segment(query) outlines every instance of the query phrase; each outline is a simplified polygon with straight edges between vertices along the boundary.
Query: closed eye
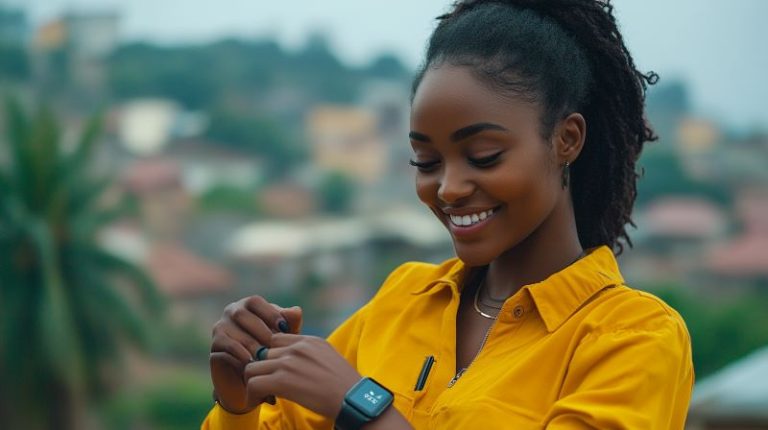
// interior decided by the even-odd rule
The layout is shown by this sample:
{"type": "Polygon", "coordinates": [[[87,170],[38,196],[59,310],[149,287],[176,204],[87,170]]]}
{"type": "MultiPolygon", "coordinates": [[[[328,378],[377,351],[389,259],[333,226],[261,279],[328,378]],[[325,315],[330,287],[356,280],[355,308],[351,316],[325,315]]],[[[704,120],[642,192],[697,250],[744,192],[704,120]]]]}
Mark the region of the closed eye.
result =
{"type": "Polygon", "coordinates": [[[495,164],[498,160],[503,151],[501,151],[496,153],[489,156],[477,158],[469,157],[468,158],[469,163],[476,167],[484,168],[489,167],[495,164]]]}
{"type": "Polygon", "coordinates": [[[428,172],[432,170],[439,164],[439,160],[435,161],[421,162],[414,160],[409,160],[409,164],[412,166],[417,167],[419,171],[424,172],[428,172]]]}

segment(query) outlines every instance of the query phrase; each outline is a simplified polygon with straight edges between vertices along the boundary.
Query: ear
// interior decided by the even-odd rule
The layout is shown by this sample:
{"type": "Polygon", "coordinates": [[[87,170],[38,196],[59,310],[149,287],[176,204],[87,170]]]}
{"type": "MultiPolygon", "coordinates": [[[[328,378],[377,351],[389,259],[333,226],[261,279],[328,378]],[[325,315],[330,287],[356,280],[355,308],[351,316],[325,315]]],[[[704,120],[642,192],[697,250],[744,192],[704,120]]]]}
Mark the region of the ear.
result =
{"type": "Polygon", "coordinates": [[[583,116],[579,113],[572,113],[558,123],[553,138],[554,149],[556,153],[558,164],[563,164],[567,161],[573,163],[578,157],[584,145],[586,134],[586,122],[583,116]]]}

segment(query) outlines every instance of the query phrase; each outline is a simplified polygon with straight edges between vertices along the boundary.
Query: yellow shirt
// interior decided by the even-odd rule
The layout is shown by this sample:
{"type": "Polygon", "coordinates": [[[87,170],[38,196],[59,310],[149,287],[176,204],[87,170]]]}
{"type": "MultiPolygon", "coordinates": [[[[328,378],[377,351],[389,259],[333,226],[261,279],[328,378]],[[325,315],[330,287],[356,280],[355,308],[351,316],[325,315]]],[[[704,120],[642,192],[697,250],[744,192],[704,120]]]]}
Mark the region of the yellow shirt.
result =
{"type": "MultiPolygon", "coordinates": [[[[689,336],[681,316],[655,296],[626,287],[611,249],[604,246],[591,249],[587,256],[541,282],[525,286],[505,302],[479,354],[458,381],[451,388],[447,386],[456,373],[456,319],[465,267],[457,258],[438,265],[407,262],[390,275],[374,298],[332,333],[328,341],[365,376],[371,376],[395,393],[394,405],[416,429],[634,429],[674,430],[683,428],[694,379],[689,336]],[[427,355],[436,357],[423,391],[414,391],[415,383],[427,355]]],[[[234,416],[215,405],[203,424],[202,430],[289,429],[333,429],[333,422],[288,401],[279,398],[276,407],[264,404],[246,415],[234,416]]]]}

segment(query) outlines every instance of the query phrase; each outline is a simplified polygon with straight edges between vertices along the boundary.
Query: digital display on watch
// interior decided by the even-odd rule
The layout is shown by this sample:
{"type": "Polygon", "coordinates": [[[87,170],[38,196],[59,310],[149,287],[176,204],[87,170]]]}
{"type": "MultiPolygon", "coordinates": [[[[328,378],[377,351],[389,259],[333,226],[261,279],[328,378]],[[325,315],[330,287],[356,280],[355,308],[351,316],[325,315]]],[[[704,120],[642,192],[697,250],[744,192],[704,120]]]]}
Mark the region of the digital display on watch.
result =
{"type": "Polygon", "coordinates": [[[370,417],[376,417],[392,402],[393,396],[391,392],[382,386],[370,379],[366,378],[354,387],[347,395],[346,400],[351,406],[370,417]]]}

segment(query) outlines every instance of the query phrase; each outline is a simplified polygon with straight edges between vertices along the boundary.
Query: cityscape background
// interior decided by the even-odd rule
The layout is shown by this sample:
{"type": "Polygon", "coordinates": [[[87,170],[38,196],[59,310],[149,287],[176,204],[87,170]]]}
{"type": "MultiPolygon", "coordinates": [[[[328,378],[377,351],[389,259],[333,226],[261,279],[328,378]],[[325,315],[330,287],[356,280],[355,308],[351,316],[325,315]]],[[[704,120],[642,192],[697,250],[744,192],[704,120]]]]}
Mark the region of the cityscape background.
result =
{"type": "MultiPolygon", "coordinates": [[[[449,235],[415,197],[407,136],[410,82],[435,18],[448,7],[445,1],[366,3],[345,1],[260,4],[234,0],[183,5],[177,1],[0,1],[0,176],[0,428],[195,429],[212,404],[207,362],[211,327],[228,303],[256,293],[284,306],[304,307],[304,333],[325,335],[373,294],[388,272],[406,260],[440,261],[453,255],[449,235]]],[[[698,384],[689,420],[689,429],[768,429],[768,173],[768,111],[761,106],[768,97],[766,34],[760,18],[768,13],[768,3],[755,0],[724,2],[634,2],[614,1],[627,43],[641,69],[658,71],[662,81],[648,91],[647,115],[661,139],[644,150],[639,166],[643,171],[631,234],[634,246],[618,258],[629,285],[656,293],[681,312],[691,331],[698,384]]]]}

